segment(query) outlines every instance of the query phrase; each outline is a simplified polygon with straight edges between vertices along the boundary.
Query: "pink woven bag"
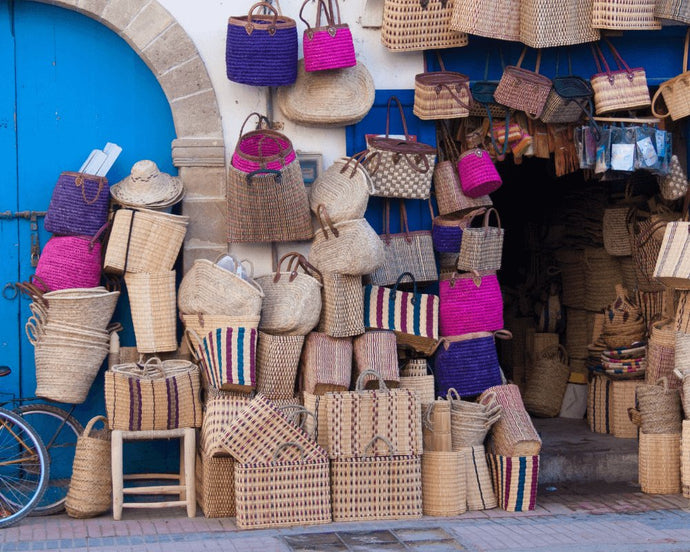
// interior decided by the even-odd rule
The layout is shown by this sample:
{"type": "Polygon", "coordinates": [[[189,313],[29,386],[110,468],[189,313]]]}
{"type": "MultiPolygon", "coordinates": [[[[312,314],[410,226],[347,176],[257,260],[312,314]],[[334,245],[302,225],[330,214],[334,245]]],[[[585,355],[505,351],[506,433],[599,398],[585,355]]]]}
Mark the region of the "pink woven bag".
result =
{"type": "Polygon", "coordinates": [[[36,284],[47,288],[46,292],[72,288],[88,288],[97,287],[100,283],[102,261],[101,252],[101,243],[97,240],[102,230],[94,238],[82,236],[54,236],[48,240],[41,253],[35,272],[36,284]]]}
{"type": "Polygon", "coordinates": [[[348,25],[341,23],[338,0],[328,0],[328,4],[323,0],[317,0],[317,11],[316,26],[312,27],[302,16],[303,8],[312,0],[304,0],[299,15],[300,19],[306,24],[307,28],[304,32],[303,41],[303,49],[305,69],[306,72],[352,67],[357,64],[352,35],[348,25]],[[327,26],[321,26],[321,13],[326,14],[327,26]]]}
{"type": "Polygon", "coordinates": [[[271,123],[266,116],[253,112],[247,116],[240,130],[240,137],[236,145],[231,162],[233,167],[245,173],[250,173],[262,169],[281,170],[295,160],[296,154],[290,140],[283,134],[271,129],[271,123]],[[244,133],[244,127],[252,116],[257,116],[259,120],[256,130],[244,133]]]}
{"type": "Polygon", "coordinates": [[[441,336],[455,336],[477,332],[496,331],[504,328],[503,315],[503,302],[497,275],[493,272],[456,274],[442,275],[439,285],[440,304],[439,309],[439,332],[441,336]]]}
{"type": "Polygon", "coordinates": [[[497,190],[502,184],[502,180],[489,154],[486,150],[479,148],[475,148],[464,152],[460,155],[458,162],[458,171],[460,178],[462,190],[465,195],[472,198],[477,198],[491,193],[497,190]]]}

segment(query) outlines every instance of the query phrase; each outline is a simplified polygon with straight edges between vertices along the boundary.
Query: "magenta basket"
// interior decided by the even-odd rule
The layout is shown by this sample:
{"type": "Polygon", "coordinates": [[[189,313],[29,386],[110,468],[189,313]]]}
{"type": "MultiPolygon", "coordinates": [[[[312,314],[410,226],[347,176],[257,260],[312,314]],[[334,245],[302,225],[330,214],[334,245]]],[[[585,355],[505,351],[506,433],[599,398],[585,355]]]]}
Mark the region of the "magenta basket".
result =
{"type": "Polygon", "coordinates": [[[232,160],[232,166],[245,173],[250,173],[261,169],[280,170],[295,160],[296,155],[291,142],[286,136],[269,128],[260,128],[256,130],[244,133],[244,127],[251,117],[256,115],[259,119],[259,126],[263,123],[270,126],[268,119],[264,116],[254,112],[245,119],[240,131],[240,137],[236,145],[232,160]]]}
{"type": "Polygon", "coordinates": [[[463,193],[469,197],[474,198],[489,194],[497,190],[502,184],[502,180],[488,152],[480,148],[475,148],[462,153],[458,161],[458,171],[460,178],[463,193]]]}
{"type": "Polygon", "coordinates": [[[479,275],[470,273],[464,274],[455,273],[449,278],[439,281],[439,332],[441,336],[456,336],[475,332],[496,331],[504,328],[503,315],[503,303],[500,287],[496,274],[492,272],[479,275]]]}
{"type": "Polygon", "coordinates": [[[36,284],[42,287],[47,287],[49,291],[73,288],[87,288],[96,287],[100,284],[102,260],[101,255],[101,243],[97,241],[98,233],[94,238],[79,236],[54,236],[48,240],[41,253],[35,272],[36,284]]]}
{"type": "Polygon", "coordinates": [[[310,0],[305,0],[300,11],[299,17],[307,26],[303,36],[303,48],[305,71],[308,72],[351,67],[356,65],[356,60],[352,35],[348,25],[341,23],[339,6],[337,1],[329,0],[331,11],[325,0],[318,0],[317,11],[316,27],[312,27],[302,16],[303,9],[310,0]],[[320,26],[322,12],[326,15],[327,26],[320,26]]]}

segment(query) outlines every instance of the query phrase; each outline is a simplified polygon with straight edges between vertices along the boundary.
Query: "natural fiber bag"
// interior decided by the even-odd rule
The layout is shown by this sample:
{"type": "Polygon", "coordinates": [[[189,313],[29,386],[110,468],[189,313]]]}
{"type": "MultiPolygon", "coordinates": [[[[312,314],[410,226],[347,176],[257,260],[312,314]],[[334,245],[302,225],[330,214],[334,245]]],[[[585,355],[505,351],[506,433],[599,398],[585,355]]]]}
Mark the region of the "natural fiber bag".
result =
{"type": "Polygon", "coordinates": [[[655,117],[659,118],[663,118],[670,115],[673,121],[686,117],[690,114],[690,71],[688,71],[688,52],[690,41],[690,29],[686,33],[683,60],[682,73],[662,83],[654,95],[652,102],[652,112],[655,117]],[[663,96],[664,102],[668,110],[666,114],[660,114],[656,109],[657,101],[660,95],[663,96]]]}
{"type": "Polygon", "coordinates": [[[494,95],[496,101],[508,107],[526,112],[530,116],[537,118],[541,115],[552,87],[552,82],[549,78],[539,74],[542,51],[538,50],[535,71],[527,70],[521,67],[528,48],[524,47],[516,66],[509,66],[505,68],[494,95]]]}
{"type": "MultiPolygon", "coordinates": [[[[372,330],[354,338],[353,343],[354,370],[357,377],[365,371],[375,371],[388,385],[397,387],[400,377],[397,352],[395,332],[383,330],[372,330]]],[[[376,384],[377,379],[373,374],[365,379],[365,385],[376,384]]]]}
{"type": "Polygon", "coordinates": [[[261,169],[248,173],[243,172],[233,166],[228,168],[227,204],[228,208],[228,241],[232,243],[295,241],[312,239],[313,233],[308,198],[299,161],[296,159],[280,169],[261,169]]]}
{"type": "Polygon", "coordinates": [[[245,173],[249,173],[262,169],[280,170],[295,160],[296,154],[289,138],[283,134],[271,128],[272,124],[267,117],[256,112],[252,112],[245,119],[240,129],[239,137],[234,150],[231,163],[233,167],[245,173]],[[245,126],[254,115],[258,120],[255,130],[245,132],[245,126]]]}
{"type": "Polygon", "coordinates": [[[663,291],[664,286],[653,277],[661,250],[667,224],[681,218],[680,213],[666,212],[661,212],[640,218],[635,213],[631,213],[630,228],[630,233],[632,237],[632,254],[638,287],[645,291],[663,291]]]}
{"type": "Polygon", "coordinates": [[[385,0],[383,7],[383,21],[381,31],[381,42],[388,49],[395,52],[450,48],[466,46],[468,42],[467,34],[458,32],[449,27],[455,0],[385,0]]]}
{"type": "Polygon", "coordinates": [[[533,48],[543,48],[579,44],[594,41],[600,38],[599,30],[593,28],[591,18],[593,0],[567,0],[559,2],[553,2],[549,0],[521,0],[519,11],[520,32],[519,41],[533,48]]]}
{"type": "Polygon", "coordinates": [[[355,276],[327,272],[323,274],[322,303],[321,315],[318,327],[318,331],[333,337],[348,337],[362,334],[365,330],[362,314],[364,307],[364,295],[361,276],[355,276]]]}
{"type": "Polygon", "coordinates": [[[654,17],[661,20],[662,24],[674,24],[681,23],[690,24],[690,5],[682,0],[656,0],[654,8],[654,17]]]}
{"type": "Polygon", "coordinates": [[[306,72],[337,69],[355,66],[357,63],[351,31],[348,25],[341,22],[340,11],[338,0],[328,0],[328,4],[323,0],[318,0],[316,7],[316,26],[312,27],[302,16],[305,7],[311,0],[305,0],[299,12],[299,16],[306,26],[303,36],[303,55],[306,72]],[[322,13],[325,17],[327,23],[321,26],[322,13]]]}
{"type": "Polygon", "coordinates": [[[520,19],[519,15],[520,5],[520,0],[498,0],[488,3],[481,0],[455,0],[450,23],[451,29],[489,38],[512,41],[520,41],[520,19]]]}
{"type": "Polygon", "coordinates": [[[324,205],[332,221],[336,223],[363,217],[366,210],[370,194],[374,189],[369,175],[360,162],[365,154],[365,151],[348,158],[342,157],[337,160],[323,173],[317,177],[311,187],[310,196],[310,205],[313,212],[317,213],[319,205],[324,205]]]}
{"type": "Polygon", "coordinates": [[[436,49],[437,58],[441,71],[427,71],[425,58],[425,72],[415,75],[415,85],[413,113],[422,120],[434,120],[459,118],[469,116],[469,110],[472,99],[469,84],[469,77],[461,73],[446,70],[440,54],[436,49]]]}
{"type": "Polygon", "coordinates": [[[419,230],[410,232],[404,200],[400,200],[400,233],[390,234],[390,202],[386,199],[384,209],[384,233],[380,236],[384,244],[385,256],[384,263],[368,276],[370,283],[383,286],[394,284],[401,274],[407,272],[411,273],[417,283],[435,282],[438,278],[438,273],[432,240],[432,233],[427,230],[419,230]]]}
{"type": "Polygon", "coordinates": [[[613,391],[611,379],[604,375],[596,374],[590,379],[588,386],[588,394],[587,419],[590,430],[597,433],[609,434],[613,434],[613,418],[612,403],[611,399],[613,391]]]}
{"type": "Polygon", "coordinates": [[[439,328],[441,336],[457,336],[477,332],[488,332],[500,330],[504,328],[503,313],[503,301],[498,280],[495,273],[468,273],[460,274],[455,272],[450,275],[442,274],[439,284],[439,296],[440,302],[439,311],[440,317],[439,328]]]}
{"type": "Polygon", "coordinates": [[[284,335],[275,335],[259,332],[257,348],[257,391],[270,399],[289,399],[294,397],[298,369],[305,336],[297,335],[292,336],[284,335]]]}
{"type": "Polygon", "coordinates": [[[683,419],[679,389],[670,389],[668,383],[668,378],[664,377],[653,384],[641,384],[636,387],[636,397],[641,420],[641,432],[648,434],[658,434],[681,433],[681,423],[683,419]]]}
{"type": "Polygon", "coordinates": [[[321,395],[330,391],[345,391],[349,390],[352,371],[353,346],[351,338],[334,338],[320,332],[312,332],[305,338],[300,365],[300,389],[308,394],[321,395]]]}
{"type": "Polygon", "coordinates": [[[500,270],[503,247],[504,233],[498,213],[493,207],[485,211],[482,227],[477,228],[470,226],[464,229],[457,265],[458,270],[465,271],[495,271],[500,270]],[[489,227],[489,221],[492,211],[497,221],[497,227],[489,227]]]}
{"type": "Polygon", "coordinates": [[[496,403],[486,405],[474,402],[461,400],[456,390],[452,388],[448,390],[447,399],[451,406],[451,426],[452,448],[455,452],[469,447],[483,445],[487,434],[493,424],[500,419],[502,407],[496,403]]]}
{"type": "Polygon", "coordinates": [[[230,457],[215,458],[207,455],[203,450],[198,450],[196,458],[195,473],[196,485],[195,489],[197,502],[206,518],[235,517],[236,513],[235,502],[234,466],[236,462],[230,457]]]}
{"type": "Polygon", "coordinates": [[[73,235],[92,236],[96,234],[107,221],[108,208],[110,200],[109,186],[107,178],[103,177],[73,172],[62,172],[53,190],[52,196],[44,220],[44,227],[49,232],[60,235],[73,235]]]}
{"type": "MultiPolygon", "coordinates": [[[[602,223],[604,248],[609,255],[616,256],[628,256],[632,254],[631,239],[628,223],[631,205],[617,205],[605,209],[602,223]]],[[[626,192],[627,200],[629,196],[626,192]]]]}
{"type": "Polygon", "coordinates": [[[298,38],[295,20],[282,16],[269,2],[258,2],[249,9],[248,15],[230,17],[228,21],[226,43],[226,73],[229,80],[255,86],[278,86],[289,85],[295,81],[298,55],[298,38]],[[271,15],[255,15],[256,8],[262,8],[269,11],[271,15]]]}
{"type": "Polygon", "coordinates": [[[375,191],[370,195],[388,197],[394,197],[410,199],[428,199],[430,195],[430,190],[436,158],[436,148],[430,145],[414,141],[408,131],[402,105],[397,97],[391,96],[387,104],[386,131],[384,136],[367,137],[368,150],[372,153],[367,157],[366,168],[371,176],[375,191]],[[405,136],[404,140],[390,137],[390,114],[392,102],[396,102],[398,107],[401,119],[403,132],[405,136]]]}
{"type": "Polygon", "coordinates": [[[586,115],[591,116],[593,112],[592,98],[594,93],[590,82],[578,76],[571,74],[567,76],[556,76],[553,80],[553,87],[548,95],[546,103],[540,117],[541,121],[545,123],[574,123],[586,115]]]}
{"type": "Polygon", "coordinates": [[[461,184],[462,192],[469,197],[476,199],[494,192],[502,185],[502,180],[488,152],[484,148],[477,147],[464,152],[459,156],[457,166],[461,184]]]}
{"type": "Polygon", "coordinates": [[[398,345],[405,348],[411,348],[423,354],[431,354],[436,346],[438,338],[438,325],[439,299],[436,295],[419,293],[413,277],[408,273],[402,273],[392,288],[370,285],[364,287],[364,326],[368,329],[379,329],[395,331],[398,341],[398,345]],[[413,285],[413,292],[397,290],[404,278],[411,278],[413,285]]]}
{"type": "Polygon", "coordinates": [[[668,287],[679,289],[690,290],[690,261],[687,257],[687,249],[690,244],[690,222],[683,221],[668,222],[665,227],[664,236],[654,270],[653,277],[668,287]]]}
{"type": "Polygon", "coordinates": [[[667,176],[663,177],[659,180],[659,186],[661,195],[664,199],[673,201],[686,195],[688,188],[688,178],[680,163],[678,156],[672,155],[669,165],[669,172],[667,176]]]}
{"type": "Polygon", "coordinates": [[[68,515],[73,518],[88,518],[96,516],[108,511],[112,504],[111,450],[110,433],[107,428],[107,418],[103,416],[96,416],[89,421],[82,434],[77,439],[71,476],[65,502],[65,509],[68,515]],[[104,430],[94,430],[94,425],[100,421],[104,424],[104,430]]]}
{"type": "Polygon", "coordinates": [[[115,365],[105,373],[105,405],[110,429],[133,431],[161,430],[188,427],[200,427],[202,422],[201,400],[200,395],[201,381],[199,367],[187,361],[172,360],[162,361],[156,357],[152,357],[144,364],[127,364],[115,365]]]}
{"type": "Polygon", "coordinates": [[[497,507],[497,500],[493,485],[491,474],[488,464],[485,448],[482,444],[478,446],[468,447],[462,450],[465,460],[465,471],[467,487],[467,510],[474,511],[490,509],[497,507]]]}
{"type": "Polygon", "coordinates": [[[624,30],[657,30],[661,28],[661,24],[654,16],[656,0],[594,0],[591,15],[593,28],[624,30]]]}
{"type": "Polygon", "coordinates": [[[442,397],[427,403],[422,403],[423,429],[423,442],[424,452],[431,451],[438,451],[449,452],[453,450],[452,443],[450,402],[442,397]]]}
{"type": "Polygon", "coordinates": [[[325,207],[321,205],[316,209],[320,227],[315,233],[309,253],[309,260],[321,273],[330,272],[353,275],[363,275],[373,272],[382,265],[385,259],[385,252],[383,242],[364,218],[350,220],[339,223],[333,223],[325,207]]]}
{"type": "Polygon", "coordinates": [[[75,288],[94,288],[100,284],[102,259],[101,254],[101,244],[98,240],[100,233],[92,237],[84,236],[52,236],[42,249],[35,272],[36,282],[45,288],[44,291],[51,291],[75,288]]]}
{"type": "Polygon", "coordinates": [[[310,264],[301,254],[294,252],[286,253],[279,261],[276,273],[256,278],[257,283],[264,292],[261,311],[260,329],[267,333],[283,335],[305,335],[315,328],[319,321],[322,306],[321,293],[321,273],[310,264]],[[286,271],[282,271],[283,263],[288,260],[286,271]],[[297,272],[300,267],[303,272],[297,272]]]}
{"type": "Polygon", "coordinates": [[[556,348],[552,348],[542,352],[537,359],[527,383],[523,399],[526,410],[535,416],[544,417],[555,417],[559,414],[570,375],[569,358],[568,353],[564,347],[560,345],[556,348]]]}
{"type": "Polygon", "coordinates": [[[618,69],[613,71],[610,68],[598,43],[592,46],[594,57],[598,72],[592,76],[590,80],[594,93],[595,114],[600,115],[612,112],[631,109],[639,109],[649,107],[651,103],[645,69],[640,67],[631,69],[621,57],[610,41],[605,40],[613,55],[618,69]]]}
{"type": "Polygon", "coordinates": [[[487,455],[498,500],[498,505],[501,509],[512,512],[520,512],[534,510],[536,506],[539,466],[539,455],[531,456],[509,457],[489,453],[487,455]]]}

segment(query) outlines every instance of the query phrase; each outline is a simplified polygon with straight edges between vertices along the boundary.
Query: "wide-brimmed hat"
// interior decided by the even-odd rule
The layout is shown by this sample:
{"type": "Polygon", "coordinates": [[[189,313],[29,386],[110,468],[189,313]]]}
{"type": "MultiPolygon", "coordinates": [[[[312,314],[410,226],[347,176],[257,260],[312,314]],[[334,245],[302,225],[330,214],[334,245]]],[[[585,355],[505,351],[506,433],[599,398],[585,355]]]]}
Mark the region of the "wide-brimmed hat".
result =
{"type": "Polygon", "coordinates": [[[150,160],[141,160],[133,165],[130,175],[110,188],[111,196],[120,204],[131,207],[138,207],[159,208],[171,206],[181,200],[184,194],[184,187],[181,179],[160,171],[156,163],[150,160]]]}

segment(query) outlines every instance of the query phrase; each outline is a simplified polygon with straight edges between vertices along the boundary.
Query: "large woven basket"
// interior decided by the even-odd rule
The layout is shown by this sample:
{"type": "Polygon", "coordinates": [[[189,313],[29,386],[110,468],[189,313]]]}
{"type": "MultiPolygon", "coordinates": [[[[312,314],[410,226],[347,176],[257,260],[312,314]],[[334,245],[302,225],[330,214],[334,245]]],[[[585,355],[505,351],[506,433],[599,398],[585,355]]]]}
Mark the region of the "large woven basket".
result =
{"type": "Polygon", "coordinates": [[[542,352],[535,365],[527,384],[524,396],[524,404],[527,411],[534,415],[544,417],[556,417],[559,413],[570,375],[569,360],[568,354],[564,347],[560,345],[556,348],[547,350],[542,352]]]}
{"type": "Polygon", "coordinates": [[[250,395],[233,392],[227,392],[210,389],[204,407],[203,421],[200,434],[199,447],[205,457],[213,458],[230,456],[222,445],[223,437],[227,428],[234,419],[248,406],[252,399],[250,395]]]}
{"type": "Polygon", "coordinates": [[[663,434],[680,433],[681,429],[682,415],[680,394],[678,389],[669,389],[667,378],[662,378],[653,385],[646,384],[638,385],[636,389],[636,395],[642,423],[641,432],[649,434],[663,434]]]}
{"type": "Polygon", "coordinates": [[[109,510],[112,504],[112,485],[110,456],[111,456],[110,434],[107,428],[107,419],[103,416],[96,416],[90,420],[86,426],[82,435],[78,437],[75,451],[69,488],[65,500],[65,509],[69,516],[75,518],[87,518],[96,516],[109,510]],[[99,421],[103,422],[105,429],[101,430],[94,430],[94,425],[99,421]]]}
{"type": "Polygon", "coordinates": [[[554,2],[550,0],[521,0],[519,4],[520,41],[525,44],[534,48],[542,48],[578,44],[599,40],[600,35],[599,31],[593,28],[591,16],[593,0],[572,0],[560,2],[554,2]]]}
{"type": "Polygon", "coordinates": [[[136,340],[137,349],[143,353],[151,353],[177,350],[178,346],[176,332],[176,302],[175,271],[155,273],[127,273],[125,276],[136,340]]]}
{"type": "Polygon", "coordinates": [[[210,457],[201,449],[196,456],[196,485],[195,489],[197,502],[206,518],[231,517],[236,516],[235,499],[235,476],[234,472],[235,460],[230,457],[210,457]]]}
{"type": "Polygon", "coordinates": [[[442,399],[438,399],[430,403],[425,404],[422,408],[423,424],[423,443],[424,451],[430,451],[447,452],[452,451],[451,416],[450,405],[449,401],[442,399]]]}
{"type": "Polygon", "coordinates": [[[495,493],[484,445],[465,448],[463,451],[465,462],[465,470],[467,490],[467,509],[471,511],[483,510],[495,508],[498,504],[495,493]]]}
{"type": "Polygon", "coordinates": [[[95,329],[105,329],[112,318],[120,293],[119,291],[109,291],[102,287],[94,288],[80,288],[59,290],[43,294],[38,300],[39,304],[44,304],[46,311],[46,321],[61,322],[71,322],[78,321],[81,325],[95,329]]]}
{"type": "Polygon", "coordinates": [[[608,434],[613,432],[613,416],[611,410],[612,381],[606,376],[597,374],[593,376],[589,383],[588,394],[587,417],[589,427],[592,432],[608,434]]]}
{"type": "Polygon", "coordinates": [[[280,336],[272,335],[259,331],[257,350],[257,392],[261,393],[270,399],[283,398],[290,398],[294,396],[300,358],[305,336],[280,336]]]}
{"type": "Polygon", "coordinates": [[[579,308],[583,308],[586,295],[585,286],[585,278],[584,251],[573,249],[559,249],[555,251],[555,257],[558,265],[561,270],[562,292],[562,304],[569,307],[579,308]]]}
{"type": "Polygon", "coordinates": [[[627,222],[630,209],[630,206],[615,206],[606,209],[604,212],[603,225],[603,230],[604,248],[609,255],[616,256],[628,256],[632,253],[629,228],[627,222]]]}
{"type": "Polygon", "coordinates": [[[260,320],[260,316],[236,316],[214,315],[192,314],[181,314],[180,317],[186,329],[191,330],[185,334],[192,348],[196,349],[199,345],[199,341],[196,336],[206,336],[210,332],[219,328],[236,327],[257,328],[260,320]]]}
{"type": "Polygon", "coordinates": [[[513,512],[518,512],[534,510],[536,505],[539,465],[539,456],[517,457],[508,457],[495,454],[488,454],[489,463],[492,473],[495,490],[497,494],[499,508],[513,512]]]}
{"type": "Polygon", "coordinates": [[[593,28],[624,30],[657,30],[661,28],[661,24],[654,16],[655,0],[594,0],[591,15],[593,28]]]}
{"type": "Polygon", "coordinates": [[[681,492],[681,452],[680,448],[681,433],[665,434],[647,434],[641,431],[639,442],[639,481],[642,492],[653,494],[676,494],[681,492]]]}
{"type": "Polygon", "coordinates": [[[334,338],[320,332],[312,332],[305,338],[300,365],[300,387],[302,391],[318,395],[333,391],[347,391],[350,385],[352,370],[353,347],[351,338],[334,338]]]}
{"type": "Polygon", "coordinates": [[[485,37],[513,41],[520,41],[520,0],[500,0],[489,3],[478,0],[455,0],[450,25],[451,29],[485,37]]]}
{"type": "Polygon", "coordinates": [[[355,276],[327,272],[323,274],[322,303],[321,315],[318,327],[318,331],[333,337],[348,337],[363,334],[365,330],[362,313],[364,309],[364,295],[361,276],[355,276]]]}
{"type": "MultiPolygon", "coordinates": [[[[397,387],[400,379],[397,355],[396,337],[394,332],[385,330],[371,330],[353,339],[353,355],[355,375],[358,377],[361,373],[368,370],[378,373],[388,386],[397,387]]],[[[376,382],[376,377],[370,377],[365,380],[368,387],[376,382]]]]}
{"type": "Polygon", "coordinates": [[[435,387],[434,376],[432,375],[407,376],[401,375],[399,379],[399,387],[405,389],[410,389],[416,393],[422,405],[428,404],[434,402],[435,392],[435,387]]]}
{"type": "Polygon", "coordinates": [[[424,515],[435,516],[454,516],[464,513],[467,509],[466,485],[464,452],[453,452],[425,451],[422,457],[422,473],[423,511],[424,515]]]}
{"type": "Polygon", "coordinates": [[[319,175],[312,185],[309,198],[312,211],[316,212],[318,205],[324,204],[333,222],[340,222],[363,217],[366,210],[372,186],[371,178],[366,170],[360,163],[360,159],[354,156],[350,158],[342,157],[335,161],[323,174],[319,175]]]}
{"type": "Polygon", "coordinates": [[[622,275],[619,264],[616,259],[610,255],[602,248],[587,248],[584,253],[585,285],[584,303],[580,306],[591,311],[597,312],[614,301],[616,297],[615,286],[622,282],[622,275]]]}

